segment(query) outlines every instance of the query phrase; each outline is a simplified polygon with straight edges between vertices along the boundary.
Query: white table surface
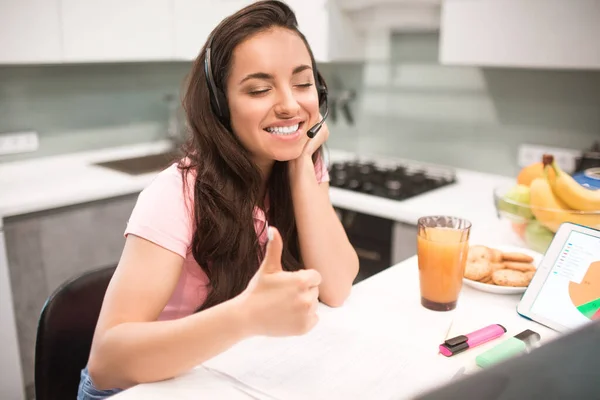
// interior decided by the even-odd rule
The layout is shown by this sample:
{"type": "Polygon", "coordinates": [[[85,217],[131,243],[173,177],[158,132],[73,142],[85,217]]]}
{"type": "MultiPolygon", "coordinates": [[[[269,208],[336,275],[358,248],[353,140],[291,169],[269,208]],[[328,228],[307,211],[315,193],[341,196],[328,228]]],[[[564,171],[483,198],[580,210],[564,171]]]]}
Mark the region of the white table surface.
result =
{"type": "MultiPolygon", "coordinates": [[[[417,258],[413,257],[353,286],[351,295],[343,307],[338,309],[325,308],[327,312],[320,315],[321,321],[338,311],[356,311],[357,318],[365,314],[357,311],[372,311],[370,318],[383,318],[400,326],[409,323],[402,315],[409,315],[413,318],[428,319],[436,318],[448,320],[447,328],[439,332],[440,341],[430,343],[432,352],[437,353],[438,345],[446,338],[468,333],[492,323],[502,324],[507,330],[506,334],[501,338],[449,358],[439,355],[432,358],[433,362],[444,371],[452,370],[452,375],[464,365],[467,373],[477,373],[479,368],[475,366],[474,360],[477,355],[497,345],[500,341],[515,335],[526,329],[534,330],[540,334],[542,344],[557,337],[557,333],[541,325],[523,318],[517,314],[516,307],[520,299],[520,295],[500,295],[483,292],[464,286],[461,292],[457,309],[450,312],[435,312],[424,309],[420,304],[417,258]]],[[[135,386],[115,396],[115,400],[154,399],[200,399],[205,398],[242,399],[263,398],[257,393],[250,395],[239,388],[239,384],[203,368],[199,367],[180,377],[166,381],[135,386]]],[[[399,399],[409,398],[415,394],[415,388],[407,381],[402,393],[397,394],[399,399]]],[[[449,381],[445,374],[443,378],[431,376],[432,388],[449,381]]],[[[417,333],[413,340],[420,340],[417,333]]]]}
{"type": "MultiPolygon", "coordinates": [[[[152,181],[158,172],[134,176],[93,165],[98,162],[158,153],[168,150],[170,143],[164,141],[133,145],[4,163],[0,164],[0,230],[2,230],[4,218],[124,195],[138,193],[152,181]]],[[[474,223],[471,232],[471,242],[489,244],[518,244],[516,237],[505,224],[500,223],[496,215],[491,195],[495,186],[513,183],[513,178],[467,170],[456,169],[457,183],[401,202],[332,187],[330,193],[332,204],[337,207],[391,219],[398,223],[415,224],[417,219],[422,215],[443,214],[464,217],[474,223]]],[[[223,392],[220,397],[235,398],[237,391],[209,376],[203,390],[228,390],[232,393],[223,392]]],[[[332,149],[329,154],[331,161],[354,158],[354,154],[332,149]]],[[[377,292],[362,296],[354,293],[348,304],[359,302],[363,304],[378,296],[377,292]]],[[[17,359],[7,361],[8,369],[20,370],[17,359]]],[[[0,344],[0,351],[16,346],[8,341],[0,344]]],[[[355,292],[360,293],[359,288],[379,284],[365,282],[358,285],[355,292]]],[[[194,379],[202,381],[202,372],[194,370],[194,379]]],[[[7,272],[7,264],[0,262],[0,273],[7,272]]],[[[377,277],[372,282],[378,282],[385,278],[377,277]]],[[[9,297],[5,303],[10,304],[13,300],[9,297]]],[[[151,390],[160,390],[155,386],[151,390]]]]}

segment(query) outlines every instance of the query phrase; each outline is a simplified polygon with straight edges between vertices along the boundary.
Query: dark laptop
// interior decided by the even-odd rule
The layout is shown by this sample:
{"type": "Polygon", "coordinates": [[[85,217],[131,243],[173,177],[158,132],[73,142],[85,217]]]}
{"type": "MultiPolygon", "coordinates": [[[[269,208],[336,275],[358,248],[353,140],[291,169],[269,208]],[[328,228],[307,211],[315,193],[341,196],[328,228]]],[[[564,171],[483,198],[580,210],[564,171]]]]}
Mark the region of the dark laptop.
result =
{"type": "Polygon", "coordinates": [[[600,319],[558,338],[553,341],[534,350],[528,354],[520,356],[473,375],[451,382],[447,385],[420,396],[416,400],[461,399],[541,399],[545,400],[554,399],[600,399],[600,319]]]}

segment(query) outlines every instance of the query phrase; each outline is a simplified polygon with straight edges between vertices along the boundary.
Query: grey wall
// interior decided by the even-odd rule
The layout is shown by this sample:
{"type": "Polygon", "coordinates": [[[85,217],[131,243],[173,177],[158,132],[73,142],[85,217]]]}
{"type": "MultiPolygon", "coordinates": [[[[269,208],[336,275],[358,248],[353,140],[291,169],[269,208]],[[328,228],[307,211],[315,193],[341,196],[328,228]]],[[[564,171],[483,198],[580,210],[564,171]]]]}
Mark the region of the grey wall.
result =
{"type": "MultiPolygon", "coordinates": [[[[359,98],[355,105],[358,117],[356,142],[346,143],[344,129],[333,128],[331,147],[340,147],[367,153],[401,157],[509,175],[518,173],[517,160],[518,146],[523,143],[537,144],[578,149],[588,148],[596,140],[600,140],[600,71],[562,71],[457,67],[440,66],[437,62],[438,38],[436,34],[401,34],[393,36],[389,61],[371,61],[360,67],[359,98]]],[[[331,68],[327,71],[348,75],[348,70],[331,68]]]]}
{"type": "MultiPolygon", "coordinates": [[[[361,64],[325,64],[320,67],[332,90],[336,90],[332,77],[338,76],[345,87],[357,90],[359,96],[352,105],[356,120],[356,125],[348,125],[345,121],[329,122],[331,133],[329,147],[365,153],[388,155],[505,174],[514,174],[518,170],[516,160],[519,143],[530,143],[584,149],[600,138],[600,71],[556,71],[451,67],[440,66],[437,62],[438,38],[436,34],[407,34],[393,36],[389,60],[368,62],[361,64]]],[[[146,141],[164,137],[167,117],[167,109],[163,96],[178,91],[190,67],[190,63],[139,63],[13,67],[0,67],[0,132],[33,128],[40,133],[41,147],[38,152],[11,156],[0,156],[1,161],[146,141]]]]}
{"type": "Polygon", "coordinates": [[[0,162],[33,157],[128,144],[164,138],[166,134],[168,111],[164,96],[170,93],[177,93],[190,67],[190,63],[134,63],[130,64],[97,64],[0,67],[0,132],[27,130],[36,130],[40,137],[40,148],[37,152],[6,156],[0,156],[0,162]]]}

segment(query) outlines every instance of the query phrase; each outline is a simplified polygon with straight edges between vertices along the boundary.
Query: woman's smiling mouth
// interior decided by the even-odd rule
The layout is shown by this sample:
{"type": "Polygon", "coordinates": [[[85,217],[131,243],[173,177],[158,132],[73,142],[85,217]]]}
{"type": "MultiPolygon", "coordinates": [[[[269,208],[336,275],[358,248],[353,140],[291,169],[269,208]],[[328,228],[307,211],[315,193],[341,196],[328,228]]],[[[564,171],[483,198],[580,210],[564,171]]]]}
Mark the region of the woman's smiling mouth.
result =
{"type": "Polygon", "coordinates": [[[298,135],[300,133],[300,129],[305,122],[301,121],[294,124],[286,125],[271,126],[263,129],[274,136],[280,137],[291,138],[298,135]]]}

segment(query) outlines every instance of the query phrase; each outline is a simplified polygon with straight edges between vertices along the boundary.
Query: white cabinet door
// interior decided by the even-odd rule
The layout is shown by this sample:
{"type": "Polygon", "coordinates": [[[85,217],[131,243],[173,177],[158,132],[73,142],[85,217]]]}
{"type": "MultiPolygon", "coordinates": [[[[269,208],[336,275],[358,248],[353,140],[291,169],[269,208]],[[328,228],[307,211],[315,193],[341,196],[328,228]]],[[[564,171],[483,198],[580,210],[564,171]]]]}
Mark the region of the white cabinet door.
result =
{"type": "Polygon", "coordinates": [[[306,38],[310,45],[317,62],[347,61],[364,59],[364,37],[353,23],[349,15],[341,9],[339,3],[335,0],[288,0],[287,2],[295,13],[298,21],[299,28],[306,38]]]}
{"type": "Polygon", "coordinates": [[[294,12],[298,22],[299,29],[305,36],[313,52],[315,58],[317,62],[325,62],[330,60],[329,19],[329,14],[327,8],[327,0],[288,0],[287,2],[294,12]]]}
{"type": "Polygon", "coordinates": [[[43,63],[52,63],[59,62],[61,58],[59,0],[0,0],[0,63],[10,64],[43,63]]]}
{"type": "Polygon", "coordinates": [[[254,1],[252,0],[173,0],[174,28],[175,58],[181,60],[192,60],[197,57],[213,29],[226,17],[234,13],[254,1]]]}
{"type": "MultiPolygon", "coordinates": [[[[357,30],[353,28],[350,19],[338,6],[336,0],[287,0],[287,4],[292,8],[296,15],[300,29],[307,39],[318,63],[340,60],[356,60],[362,58],[363,40],[357,30]]],[[[174,0],[175,52],[175,58],[183,60],[190,60],[195,59],[204,45],[210,33],[225,17],[234,13],[255,0],[221,0],[217,2],[213,0],[174,0]]]]}
{"type": "Polygon", "coordinates": [[[440,60],[443,64],[570,69],[600,69],[600,1],[596,0],[501,0],[445,0],[442,9],[440,60]]]}
{"type": "Polygon", "coordinates": [[[99,1],[61,0],[61,11],[64,57],[65,62],[146,61],[173,59],[173,0],[105,0],[99,1]]]}

